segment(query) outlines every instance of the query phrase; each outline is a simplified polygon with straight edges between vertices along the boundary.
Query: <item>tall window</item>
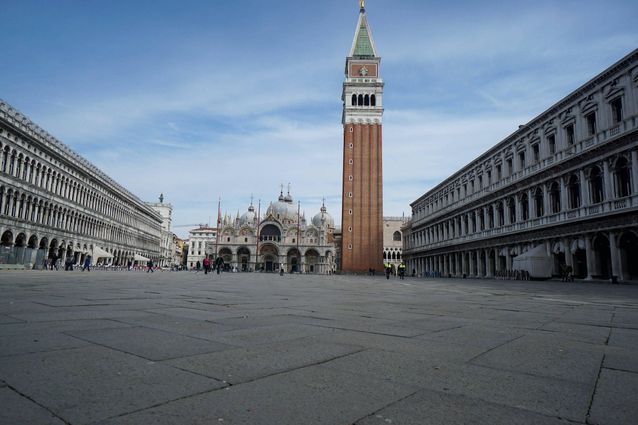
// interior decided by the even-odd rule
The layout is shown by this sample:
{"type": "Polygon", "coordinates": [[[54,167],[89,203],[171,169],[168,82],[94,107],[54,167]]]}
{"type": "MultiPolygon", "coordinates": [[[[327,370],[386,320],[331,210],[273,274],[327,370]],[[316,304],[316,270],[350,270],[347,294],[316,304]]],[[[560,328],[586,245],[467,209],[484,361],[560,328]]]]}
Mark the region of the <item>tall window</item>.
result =
{"type": "Polygon", "coordinates": [[[533,153],[533,157],[534,163],[538,163],[540,160],[540,149],[539,144],[534,144],[532,147],[533,153]]]}
{"type": "Polygon", "coordinates": [[[612,120],[613,124],[617,124],[621,122],[623,118],[622,103],[622,99],[619,97],[610,102],[612,113],[612,120]]]}
{"type": "Polygon", "coordinates": [[[401,241],[402,239],[401,233],[399,231],[395,231],[393,235],[393,241],[401,241]]]}
{"type": "Polygon", "coordinates": [[[556,213],[560,212],[561,208],[561,193],[559,184],[557,182],[553,182],[550,188],[550,200],[551,212],[555,214],[556,213]]]}
{"type": "Polygon", "coordinates": [[[529,202],[528,195],[526,194],[521,195],[521,199],[520,204],[521,202],[522,220],[524,221],[529,219],[529,202]]]}
{"type": "Polygon", "coordinates": [[[552,155],[554,155],[556,151],[556,145],[555,136],[556,135],[552,134],[547,137],[549,154],[552,155]]]}
{"type": "Polygon", "coordinates": [[[576,175],[572,175],[569,179],[568,184],[568,190],[569,208],[572,209],[579,208],[581,204],[580,183],[579,179],[576,175]]]}
{"type": "Polygon", "coordinates": [[[574,144],[575,143],[575,139],[574,128],[573,124],[571,124],[566,127],[565,128],[565,133],[567,144],[570,146],[574,144]]]}
{"type": "Polygon", "coordinates": [[[511,158],[510,158],[506,160],[507,165],[508,175],[509,176],[513,175],[514,172],[513,167],[513,162],[511,158]]]}
{"type": "Polygon", "coordinates": [[[537,188],[535,192],[534,197],[535,209],[536,217],[542,217],[544,214],[544,198],[543,192],[541,188],[537,188]]]}
{"type": "Polygon", "coordinates": [[[631,169],[629,164],[626,158],[622,157],[617,160],[614,169],[615,194],[618,198],[622,197],[629,196],[631,192],[631,169]]]}
{"type": "Polygon", "coordinates": [[[507,202],[508,206],[510,223],[516,223],[516,203],[514,198],[510,197],[507,202]]]}
{"type": "Polygon", "coordinates": [[[525,152],[520,152],[519,155],[519,169],[524,169],[526,164],[525,163],[525,152]]]}
{"type": "Polygon", "coordinates": [[[496,177],[499,182],[502,178],[502,166],[500,164],[496,166],[496,173],[497,177],[496,177]]]}
{"type": "Polygon", "coordinates": [[[587,127],[588,129],[588,133],[590,136],[596,134],[596,116],[594,111],[586,116],[587,127]]]}
{"type": "Polygon", "coordinates": [[[603,177],[599,167],[595,166],[590,170],[589,180],[590,186],[590,196],[592,204],[594,204],[602,202],[604,198],[603,193],[603,177]]]}

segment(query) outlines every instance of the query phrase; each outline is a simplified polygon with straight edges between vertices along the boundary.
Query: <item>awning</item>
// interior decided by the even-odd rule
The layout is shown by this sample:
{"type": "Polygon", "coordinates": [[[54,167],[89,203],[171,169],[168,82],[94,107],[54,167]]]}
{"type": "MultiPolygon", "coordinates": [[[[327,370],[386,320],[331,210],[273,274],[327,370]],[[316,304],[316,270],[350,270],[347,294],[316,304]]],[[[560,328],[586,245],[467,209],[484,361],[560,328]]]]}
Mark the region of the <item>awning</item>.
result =
{"type": "Polygon", "coordinates": [[[134,261],[149,261],[149,259],[139,254],[135,254],[134,257],[134,261]]]}
{"type": "Polygon", "coordinates": [[[102,249],[98,247],[94,247],[92,252],[92,256],[94,259],[103,258],[113,258],[113,255],[102,249]]]}

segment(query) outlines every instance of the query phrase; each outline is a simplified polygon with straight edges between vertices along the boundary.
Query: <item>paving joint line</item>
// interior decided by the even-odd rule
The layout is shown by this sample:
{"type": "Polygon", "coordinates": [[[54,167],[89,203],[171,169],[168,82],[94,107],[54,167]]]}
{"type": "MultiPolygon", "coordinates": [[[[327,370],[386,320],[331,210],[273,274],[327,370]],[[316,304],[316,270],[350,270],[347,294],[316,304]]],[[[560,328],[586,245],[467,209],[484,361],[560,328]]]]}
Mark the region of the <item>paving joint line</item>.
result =
{"type": "Polygon", "coordinates": [[[504,346],[508,344],[524,337],[526,335],[521,335],[498,345],[487,350],[473,357],[464,363],[469,364],[478,358],[492,351],[504,346]]]}
{"type": "Polygon", "coordinates": [[[9,384],[5,382],[6,387],[10,389],[22,397],[25,398],[35,404],[42,408],[48,412],[53,416],[57,418],[67,425],[72,425],[72,423],[61,416],[45,405],[40,403],[31,397],[20,391],[16,388],[9,384]]]}
{"type": "MultiPolygon", "coordinates": [[[[586,424],[592,424],[591,419],[591,411],[595,397],[603,367],[606,356],[607,355],[603,353],[598,372],[595,384],[594,385],[589,402],[587,413],[585,419],[586,424]]],[[[607,339],[604,345],[608,346],[609,339],[611,335],[611,328],[610,326],[607,339]]],[[[612,322],[615,315],[613,312],[612,317],[612,322]]]]}

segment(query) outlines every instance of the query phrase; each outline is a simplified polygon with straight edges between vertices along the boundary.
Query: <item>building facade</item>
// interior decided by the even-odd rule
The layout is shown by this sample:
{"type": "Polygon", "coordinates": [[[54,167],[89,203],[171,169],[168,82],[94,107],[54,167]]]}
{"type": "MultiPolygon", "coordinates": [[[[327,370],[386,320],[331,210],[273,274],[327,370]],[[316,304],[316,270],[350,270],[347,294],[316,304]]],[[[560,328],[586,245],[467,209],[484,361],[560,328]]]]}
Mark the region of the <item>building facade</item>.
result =
{"type": "Polygon", "coordinates": [[[587,279],[617,276],[619,280],[638,279],[638,136],[638,50],[631,53],[538,116],[412,203],[412,219],[404,228],[404,254],[410,270],[415,269],[419,274],[435,271],[443,275],[489,277],[512,270],[515,257],[540,246],[553,262],[553,274],[558,275],[562,267],[571,266],[576,276],[587,279]]]}
{"type": "Polygon", "coordinates": [[[169,203],[164,203],[164,198],[163,194],[160,194],[159,203],[147,203],[145,204],[159,214],[162,220],[161,226],[160,243],[160,255],[157,262],[159,266],[167,267],[178,263],[174,263],[175,251],[173,236],[174,236],[171,230],[172,218],[172,212],[173,206],[169,203]]]}
{"type": "Polygon", "coordinates": [[[198,262],[202,266],[203,261],[208,255],[207,250],[207,246],[217,240],[217,233],[218,229],[200,224],[199,228],[189,231],[189,236],[187,244],[186,264],[189,269],[195,268],[198,262]]]}
{"type": "Polygon", "coordinates": [[[218,237],[209,239],[205,244],[206,248],[203,253],[211,258],[222,257],[226,265],[233,269],[244,272],[256,271],[277,272],[282,268],[288,273],[309,273],[324,274],[333,273],[336,269],[334,235],[334,221],[324,205],[311,221],[307,222],[305,214],[301,212],[299,204],[295,204],[290,192],[285,196],[282,191],[277,201],[270,203],[264,217],[259,217],[259,211],[251,204],[246,212],[233,218],[225,215],[221,222],[218,237]]]}
{"type": "Polygon", "coordinates": [[[393,265],[396,270],[403,260],[403,227],[408,221],[408,219],[404,217],[384,217],[383,222],[383,259],[384,263],[393,265]]]}
{"type": "Polygon", "coordinates": [[[382,270],[383,234],[382,145],[382,127],[383,105],[382,100],[384,84],[380,76],[380,62],[368,23],[364,3],[361,2],[360,13],[350,53],[346,60],[345,79],[342,92],[344,141],[343,152],[341,247],[341,270],[346,273],[357,272],[366,272],[370,269],[382,270]]]}
{"type": "Polygon", "coordinates": [[[77,265],[90,255],[94,263],[98,261],[123,264],[137,255],[155,259],[159,259],[161,217],[140,200],[93,165],[42,129],[5,102],[0,102],[0,262],[40,267],[46,259],[55,258],[63,262],[70,256],[77,265]]]}

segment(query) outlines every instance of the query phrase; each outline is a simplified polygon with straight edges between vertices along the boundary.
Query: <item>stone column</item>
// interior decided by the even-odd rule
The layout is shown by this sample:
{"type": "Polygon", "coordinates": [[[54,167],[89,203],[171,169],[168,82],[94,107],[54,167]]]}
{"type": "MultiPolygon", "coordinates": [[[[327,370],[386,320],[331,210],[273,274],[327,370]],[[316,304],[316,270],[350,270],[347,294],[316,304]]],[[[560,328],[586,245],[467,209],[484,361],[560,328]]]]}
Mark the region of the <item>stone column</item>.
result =
{"type": "Polygon", "coordinates": [[[486,274],[485,272],[486,277],[494,277],[494,272],[492,266],[492,264],[490,258],[490,251],[492,251],[492,249],[485,249],[484,252],[486,260],[486,274]]]}
{"type": "Polygon", "coordinates": [[[536,217],[536,212],[534,206],[534,193],[532,189],[529,189],[528,192],[528,207],[527,205],[528,211],[528,215],[529,219],[533,219],[538,217],[536,217]]]}
{"type": "Polygon", "coordinates": [[[579,177],[581,189],[581,206],[588,206],[590,203],[589,188],[588,179],[587,181],[585,174],[583,169],[579,170],[579,177]]]}
{"type": "Polygon", "coordinates": [[[505,200],[503,200],[504,222],[503,225],[507,225],[506,226],[511,224],[510,219],[510,208],[506,198],[505,200]]]}
{"type": "Polygon", "coordinates": [[[482,277],[483,275],[483,263],[480,256],[481,250],[477,250],[475,251],[476,259],[476,263],[477,277],[482,277]]]}
{"type": "Polygon", "coordinates": [[[489,228],[489,222],[488,218],[487,207],[482,207],[481,210],[482,210],[483,222],[484,224],[483,229],[486,230],[489,228]]]}
{"type": "Polygon", "coordinates": [[[611,175],[609,167],[609,160],[603,160],[603,166],[604,190],[605,192],[603,198],[605,201],[609,201],[614,198],[612,191],[611,179],[611,175]]]}
{"type": "Polygon", "coordinates": [[[567,176],[564,176],[559,178],[560,186],[560,198],[561,206],[560,210],[562,211],[566,211],[569,209],[568,206],[568,193],[566,183],[567,176]]]}
{"type": "Polygon", "coordinates": [[[516,220],[519,224],[522,220],[522,214],[523,204],[521,195],[516,195],[515,202],[517,207],[516,210],[516,220]]]}
{"type": "Polygon", "coordinates": [[[563,243],[565,251],[564,253],[565,255],[565,259],[566,265],[571,266],[573,271],[573,258],[569,241],[567,239],[563,239],[562,243],[563,243]]]}
{"type": "Polygon", "coordinates": [[[509,247],[506,247],[506,269],[508,270],[512,270],[512,258],[510,252],[509,247]]]}
{"type": "Polygon", "coordinates": [[[592,275],[595,262],[593,257],[594,255],[594,250],[592,249],[590,235],[584,235],[586,248],[586,257],[587,271],[587,275],[585,280],[593,280],[592,275]]]}
{"type": "Polygon", "coordinates": [[[474,253],[475,252],[471,251],[469,253],[469,268],[468,275],[473,277],[475,276],[474,271],[474,265],[475,261],[474,257],[474,253]]]}
{"type": "Polygon", "coordinates": [[[632,182],[632,193],[634,194],[638,194],[638,152],[637,150],[633,150],[632,152],[631,150],[631,160],[632,182]]]}
{"type": "Polygon", "coordinates": [[[620,255],[620,251],[617,245],[616,234],[612,232],[609,232],[609,240],[611,259],[611,274],[618,277],[616,278],[620,281],[624,280],[621,268],[620,255]]]}
{"type": "Polygon", "coordinates": [[[500,258],[500,254],[501,248],[498,247],[494,249],[495,251],[495,268],[496,273],[498,273],[502,271],[501,267],[500,258]]]}

